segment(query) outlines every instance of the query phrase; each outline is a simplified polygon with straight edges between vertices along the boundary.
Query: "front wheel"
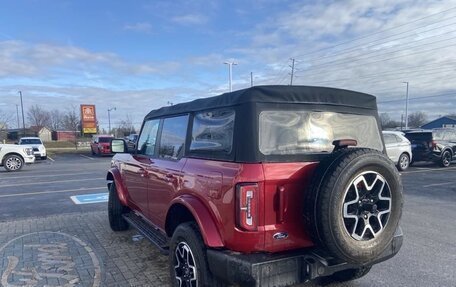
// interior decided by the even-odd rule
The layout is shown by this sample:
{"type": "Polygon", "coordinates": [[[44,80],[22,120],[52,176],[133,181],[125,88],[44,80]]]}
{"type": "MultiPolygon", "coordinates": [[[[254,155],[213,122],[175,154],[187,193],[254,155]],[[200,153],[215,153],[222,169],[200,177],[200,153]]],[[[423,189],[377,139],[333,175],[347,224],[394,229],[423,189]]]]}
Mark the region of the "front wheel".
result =
{"type": "Polygon", "coordinates": [[[220,287],[225,286],[225,284],[216,279],[209,270],[206,255],[206,248],[197,226],[194,222],[187,222],[178,226],[172,236],[170,244],[169,262],[171,286],[176,287],[187,287],[208,286],[220,287]]]}
{"type": "Polygon", "coordinates": [[[444,151],[441,157],[440,164],[442,167],[446,167],[450,166],[451,160],[452,160],[452,156],[450,151],[446,150],[447,151],[444,151]]]}
{"type": "Polygon", "coordinates": [[[108,208],[108,214],[110,226],[113,231],[123,231],[128,229],[128,222],[124,219],[122,215],[127,212],[128,212],[128,208],[122,205],[119,199],[115,184],[116,183],[112,182],[109,189],[108,208]]]}
{"type": "Polygon", "coordinates": [[[408,155],[409,154],[404,153],[400,156],[397,166],[400,171],[403,171],[407,169],[410,165],[410,159],[408,155]]]}
{"type": "Polygon", "coordinates": [[[3,162],[3,165],[5,169],[9,172],[18,171],[22,169],[24,164],[24,160],[20,156],[13,154],[6,156],[3,162]]]}

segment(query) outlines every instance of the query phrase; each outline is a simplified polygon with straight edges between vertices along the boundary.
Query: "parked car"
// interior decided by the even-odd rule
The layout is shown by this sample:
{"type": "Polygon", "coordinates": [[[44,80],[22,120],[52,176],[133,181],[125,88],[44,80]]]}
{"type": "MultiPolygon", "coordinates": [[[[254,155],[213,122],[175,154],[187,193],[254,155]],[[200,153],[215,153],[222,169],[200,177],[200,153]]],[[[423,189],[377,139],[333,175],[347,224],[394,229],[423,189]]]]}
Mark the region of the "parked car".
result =
{"type": "Polygon", "coordinates": [[[448,128],[440,128],[442,129],[424,130],[419,130],[409,131],[405,133],[405,137],[410,140],[412,146],[413,162],[420,161],[433,161],[444,167],[449,167],[456,153],[456,129],[448,128]]]}
{"type": "Polygon", "coordinates": [[[129,153],[125,139],[113,139],[111,149],[116,153],[107,174],[109,192],[108,215],[111,228],[115,231],[126,230],[130,225],[137,229],[169,256],[171,286],[221,286],[228,284],[255,286],[285,286],[325,276],[327,280],[346,281],[361,277],[368,273],[373,265],[393,257],[402,246],[402,232],[399,226],[402,209],[402,186],[399,172],[386,155],[379,125],[375,96],[340,89],[299,86],[261,86],[153,110],[145,117],[135,151],[129,153]]]}
{"type": "Polygon", "coordinates": [[[397,168],[401,171],[406,170],[409,166],[412,159],[412,152],[411,145],[410,141],[406,138],[402,132],[390,131],[383,131],[383,136],[388,157],[396,164],[397,168]]]}
{"type": "Polygon", "coordinates": [[[21,137],[18,143],[20,145],[28,145],[32,147],[34,156],[38,159],[46,160],[47,158],[47,154],[46,149],[42,141],[39,137],[21,137]]]}
{"type": "Polygon", "coordinates": [[[35,157],[33,153],[33,148],[28,146],[22,146],[10,144],[0,144],[0,166],[2,166],[9,172],[21,170],[25,164],[31,164],[35,162],[35,157]]]}
{"type": "Polygon", "coordinates": [[[91,151],[92,155],[106,155],[111,154],[110,145],[111,140],[114,138],[112,135],[93,135],[91,143],[91,151]]]}

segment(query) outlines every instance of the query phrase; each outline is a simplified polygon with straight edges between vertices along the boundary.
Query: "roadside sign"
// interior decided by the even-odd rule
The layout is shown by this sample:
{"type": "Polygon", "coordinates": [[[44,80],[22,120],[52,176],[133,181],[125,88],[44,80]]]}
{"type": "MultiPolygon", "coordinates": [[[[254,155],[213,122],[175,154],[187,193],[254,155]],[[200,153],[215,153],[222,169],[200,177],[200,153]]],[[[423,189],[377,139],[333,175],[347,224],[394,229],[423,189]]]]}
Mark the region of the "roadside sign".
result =
{"type": "Polygon", "coordinates": [[[70,196],[71,200],[76,204],[85,204],[98,203],[107,202],[108,200],[108,193],[97,193],[95,194],[88,194],[82,195],[70,196]]]}

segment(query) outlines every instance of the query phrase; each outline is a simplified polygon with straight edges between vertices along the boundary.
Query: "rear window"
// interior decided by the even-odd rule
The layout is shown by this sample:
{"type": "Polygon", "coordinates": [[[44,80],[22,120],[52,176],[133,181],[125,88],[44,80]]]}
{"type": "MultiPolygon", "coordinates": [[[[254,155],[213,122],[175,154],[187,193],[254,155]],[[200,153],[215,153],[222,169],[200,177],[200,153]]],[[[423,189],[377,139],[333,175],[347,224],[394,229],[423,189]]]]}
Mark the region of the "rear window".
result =
{"type": "Polygon", "coordinates": [[[114,138],[110,137],[100,137],[98,140],[98,142],[103,143],[108,143],[114,138]]]}
{"type": "Polygon", "coordinates": [[[420,132],[418,133],[406,133],[405,136],[410,142],[423,141],[431,141],[432,139],[432,133],[430,132],[420,132]]]}
{"type": "Polygon", "coordinates": [[[265,155],[285,155],[319,153],[330,153],[334,148],[332,141],[339,139],[355,139],[358,143],[357,147],[365,147],[383,151],[383,144],[375,116],[336,113],[332,112],[300,111],[281,111],[264,111],[260,113],[259,122],[259,151],[265,155]]]}
{"type": "Polygon", "coordinates": [[[456,142],[456,129],[452,130],[436,130],[432,133],[434,133],[434,139],[437,140],[445,141],[456,142]]]}

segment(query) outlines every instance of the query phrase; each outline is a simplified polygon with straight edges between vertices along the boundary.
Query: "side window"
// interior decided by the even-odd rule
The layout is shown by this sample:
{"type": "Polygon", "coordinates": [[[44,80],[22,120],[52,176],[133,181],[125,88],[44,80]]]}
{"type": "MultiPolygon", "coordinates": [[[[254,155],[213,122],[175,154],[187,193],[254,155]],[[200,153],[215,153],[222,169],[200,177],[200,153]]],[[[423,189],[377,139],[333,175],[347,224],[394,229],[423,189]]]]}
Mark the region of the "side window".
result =
{"type": "Polygon", "coordinates": [[[192,136],[192,141],[190,147],[190,151],[220,151],[224,153],[229,154],[232,148],[235,113],[233,110],[220,110],[218,111],[208,111],[195,114],[193,123],[192,136]]]}
{"type": "Polygon", "coordinates": [[[383,135],[384,137],[385,144],[391,144],[396,142],[395,136],[391,134],[385,134],[383,135]]]}
{"type": "Polygon", "coordinates": [[[137,150],[138,154],[141,154],[149,156],[153,156],[155,152],[155,148],[158,129],[160,121],[160,120],[156,119],[158,120],[150,120],[145,123],[138,142],[137,146],[137,150]]]}
{"type": "Polygon", "coordinates": [[[395,135],[394,134],[395,140],[395,141],[399,143],[403,141],[402,140],[399,136],[395,135]]]}
{"type": "Polygon", "coordinates": [[[159,157],[165,159],[169,159],[176,160],[180,158],[183,154],[184,149],[188,123],[188,115],[182,116],[164,119],[160,142],[159,147],[159,157]]]}

